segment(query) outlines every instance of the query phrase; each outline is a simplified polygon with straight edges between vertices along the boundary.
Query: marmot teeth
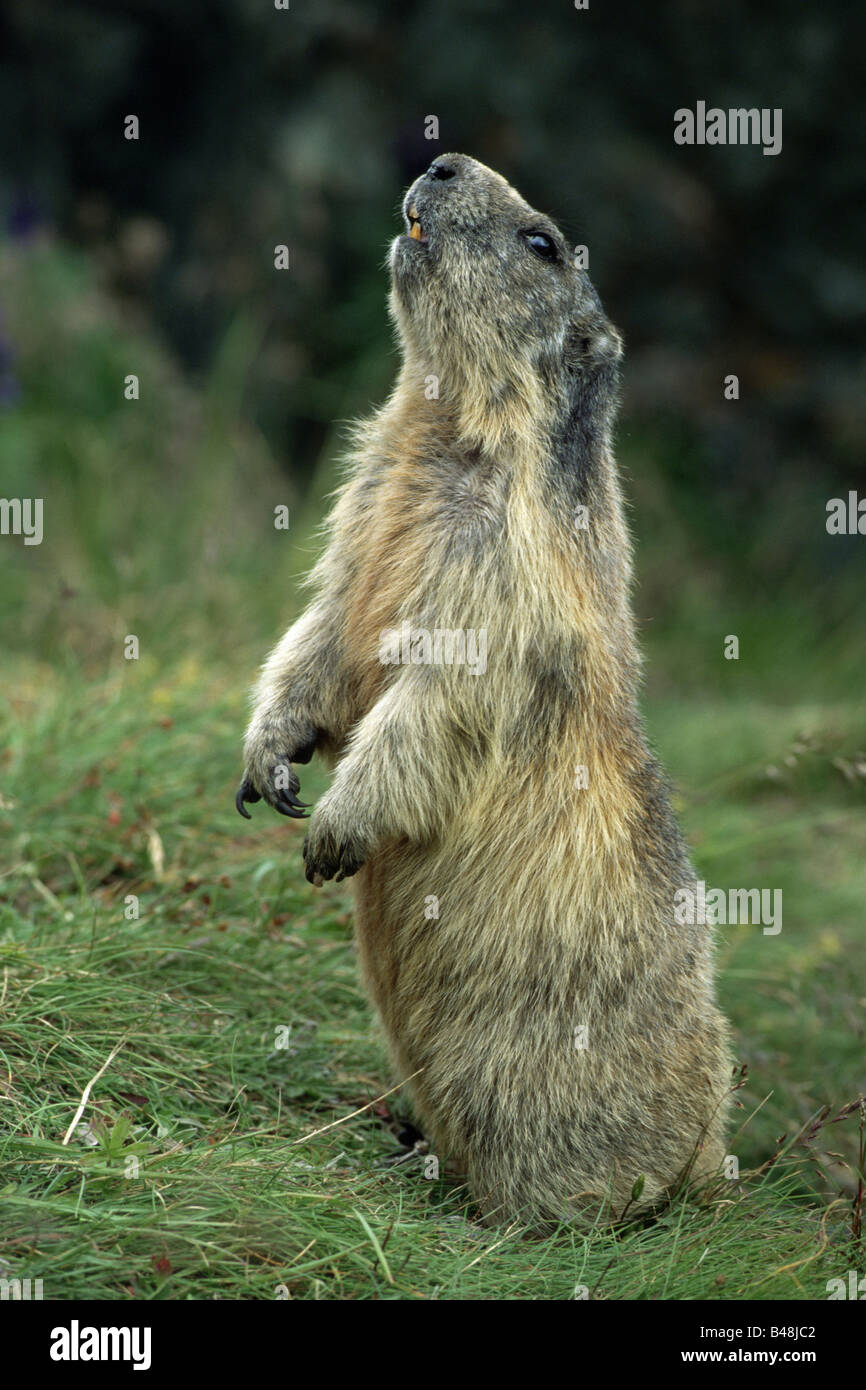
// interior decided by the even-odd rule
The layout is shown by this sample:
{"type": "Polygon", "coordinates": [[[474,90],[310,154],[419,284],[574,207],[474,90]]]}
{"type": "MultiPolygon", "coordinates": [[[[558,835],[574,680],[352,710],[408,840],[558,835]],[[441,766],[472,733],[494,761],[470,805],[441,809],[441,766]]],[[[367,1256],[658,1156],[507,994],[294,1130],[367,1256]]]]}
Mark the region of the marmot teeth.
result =
{"type": "Polygon", "coordinates": [[[428,238],[424,235],[416,203],[412,203],[408,209],[407,214],[410,224],[409,235],[412,239],[423,242],[428,238]]]}

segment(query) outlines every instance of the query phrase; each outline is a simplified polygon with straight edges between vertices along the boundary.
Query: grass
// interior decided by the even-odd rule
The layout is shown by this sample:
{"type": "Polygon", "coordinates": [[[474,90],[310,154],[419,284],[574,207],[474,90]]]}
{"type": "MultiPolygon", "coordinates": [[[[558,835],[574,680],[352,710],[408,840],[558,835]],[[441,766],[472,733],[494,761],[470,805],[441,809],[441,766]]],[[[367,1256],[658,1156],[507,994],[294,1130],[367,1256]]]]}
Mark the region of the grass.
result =
{"type": "MultiPolygon", "coordinates": [[[[810,1176],[800,1144],[764,1176],[734,1186],[708,1207],[680,1200],[654,1226],[528,1241],[518,1227],[490,1232],[475,1224],[461,1188],[425,1178],[422,1159],[401,1156],[389,1117],[409,1114],[398,1093],[370,1107],[393,1084],[356,977],[348,898],[343,884],[311,889],[300,873],[301,827],[258,812],[251,827],[238,820],[231,805],[244,704],[238,692],[209,678],[206,707],[195,668],[146,675],[132,662],[104,679],[20,700],[10,715],[2,819],[15,853],[3,879],[2,942],[4,1132],[0,1144],[4,1219],[0,1253],[6,1277],[43,1278],[49,1298],[269,1297],[283,1285],[292,1297],[570,1298],[579,1285],[604,1298],[815,1298],[852,1262],[848,1192],[810,1176]],[[65,1145],[85,1088],[110,1057],[65,1145]]],[[[853,869],[826,897],[820,925],[794,911],[777,938],[743,926],[721,933],[722,995],[751,1075],[739,1116],[746,1128],[733,1147],[744,1168],[767,1161],[784,1129],[792,1137],[824,1102],[837,1108],[855,1093],[862,1064],[862,1004],[853,963],[859,926],[853,869]]],[[[833,824],[841,862],[863,857],[862,815],[828,779],[819,817],[796,816],[797,788],[761,787],[760,769],[747,763],[727,769],[727,791],[699,802],[708,883],[740,882],[744,841],[758,881],[797,885],[797,904],[822,891],[824,842],[816,827],[833,824]],[[744,805],[740,789],[754,779],[757,792],[744,805]]],[[[856,1116],[838,1125],[828,1149],[856,1163],[856,1116]]],[[[719,711],[696,708],[679,737],[693,739],[719,711]]],[[[760,721],[754,712],[747,736],[759,738],[760,721]]],[[[787,746],[777,720],[774,748],[787,746]]],[[[824,1155],[826,1130],[811,1151],[824,1155]]]]}
{"type": "MultiPolygon", "coordinates": [[[[742,1173],[703,1203],[679,1197],[656,1221],[529,1240],[519,1225],[480,1228],[463,1189],[426,1174],[423,1155],[405,1153],[396,1136],[410,1111],[392,1076],[357,978],[347,884],[313,890],[301,875],[302,827],[257,808],[249,825],[233,812],[248,680],[291,607],[291,574],[305,567],[312,542],[301,527],[287,540],[261,523],[287,488],[242,421],[240,376],[251,335],[239,329],[204,396],[175,381],[157,346],[120,326],[76,262],[49,246],[5,275],[24,391],[20,408],[0,420],[0,450],[14,461],[20,494],[46,496],[46,515],[91,519],[47,531],[43,547],[3,550],[10,677],[1,710],[0,825],[5,851],[0,888],[0,1278],[43,1278],[46,1298],[557,1299],[826,1299],[828,1280],[862,1268],[863,1248],[852,1232],[860,1142],[857,1112],[830,1122],[865,1089],[862,912],[866,842],[863,708],[848,679],[854,656],[837,623],[823,648],[816,613],[805,605],[797,680],[777,628],[795,608],[789,591],[762,605],[737,590],[736,577],[695,578],[667,621],[648,627],[648,726],[678,787],[678,810],[708,885],[782,888],[785,919],[777,937],[748,926],[719,928],[720,995],[748,1073],[731,1147],[742,1173]],[[130,362],[151,363],[150,380],[170,383],[148,417],[128,418],[111,393],[130,362]],[[729,614],[740,615],[761,661],[722,662],[720,631],[738,631],[729,614]],[[107,385],[91,400],[92,370],[57,385],[67,350],[99,363],[107,385]],[[122,659],[127,632],[141,636],[140,660],[122,659]]],[[[653,582],[660,582],[662,509],[645,519],[653,582]]],[[[326,784],[315,764],[302,781],[314,798],[326,784]]],[[[668,527],[671,574],[687,555],[668,527]]]]}

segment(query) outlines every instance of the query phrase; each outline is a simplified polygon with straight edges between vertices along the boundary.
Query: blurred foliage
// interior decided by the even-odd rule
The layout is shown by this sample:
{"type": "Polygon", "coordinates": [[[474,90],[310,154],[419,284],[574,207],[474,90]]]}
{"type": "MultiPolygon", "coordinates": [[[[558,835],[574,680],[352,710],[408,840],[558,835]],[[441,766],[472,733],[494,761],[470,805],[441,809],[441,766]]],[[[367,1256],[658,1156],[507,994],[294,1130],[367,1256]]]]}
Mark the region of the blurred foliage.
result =
{"type": "Polygon", "coordinates": [[[91,268],[81,255],[47,241],[0,251],[0,295],[6,307],[6,329],[16,348],[9,361],[16,388],[15,404],[0,412],[0,448],[4,496],[43,498],[45,543],[29,546],[18,536],[5,537],[0,548],[1,646],[6,655],[29,652],[56,669],[84,665],[100,671],[109,655],[121,663],[124,635],[138,635],[143,653],[194,650],[226,656],[228,624],[235,636],[246,629],[262,648],[298,602],[289,574],[309,567],[310,553],[295,557],[305,529],[292,481],[276,466],[263,439],[241,415],[239,403],[254,341],[249,324],[239,318],[224,338],[203,391],[192,391],[152,333],[125,318],[94,282],[91,268]],[[123,381],[131,370],[140,378],[140,399],[126,400],[123,381]],[[275,508],[288,507],[290,531],[275,528],[275,508]]]}
{"type": "Polygon", "coordinates": [[[861,345],[866,292],[859,196],[866,115],[861,96],[864,11],[851,0],[821,6],[788,0],[671,0],[576,9],[565,0],[502,7],[489,0],[442,0],[437,4],[294,0],[286,12],[266,0],[67,0],[9,0],[0,19],[0,187],[8,228],[21,237],[47,221],[97,254],[116,293],[153,314],[189,367],[205,369],[240,308],[256,321],[262,338],[246,379],[246,406],[299,478],[307,478],[335,420],[380,400],[394,371],[382,264],[402,189],[441,150],[462,149],[493,165],[590,248],[592,275],[627,340],[626,418],[685,434],[688,458],[699,452],[701,468],[676,480],[684,494],[711,494],[715,515],[763,525],[794,477],[862,481],[866,418],[861,345]],[[673,111],[701,99],[715,105],[783,108],[783,151],[774,158],[753,147],[680,147],[673,143],[673,111]],[[731,371],[740,376],[741,401],[724,402],[721,378],[731,371]],[[292,249],[291,271],[273,270],[273,247],[285,241],[292,249]],[[123,117],[140,116],[141,140],[123,140],[123,117]],[[438,116],[441,140],[424,140],[424,117],[438,116]]]}

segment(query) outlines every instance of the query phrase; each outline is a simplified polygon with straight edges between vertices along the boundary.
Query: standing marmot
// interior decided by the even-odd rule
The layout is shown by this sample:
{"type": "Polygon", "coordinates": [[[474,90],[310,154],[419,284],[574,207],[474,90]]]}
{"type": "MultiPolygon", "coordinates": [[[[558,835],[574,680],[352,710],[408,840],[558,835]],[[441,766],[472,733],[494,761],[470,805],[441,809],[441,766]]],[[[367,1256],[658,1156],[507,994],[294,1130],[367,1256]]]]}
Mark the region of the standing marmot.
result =
{"type": "Polygon", "coordinates": [[[607,1196],[620,1211],[643,1175],[641,1205],[659,1198],[688,1169],[705,1175],[720,1165],[730,1067],[726,1025],[714,1003],[709,929],[674,923],[674,894],[695,882],[658,765],[648,750],[636,704],[639,665],[630,606],[630,548],[610,441],[621,343],[555,224],[532,208],[496,173],[464,155],[441,155],[405,195],[406,233],[391,245],[392,310],[405,356],[396,389],[384,409],[358,429],[351,470],[330,518],[330,544],[311,577],[317,596],[267,660],[257,689],[238,804],[262,798],[285,814],[300,815],[297,777],[289,767],[322,750],[337,762],[333,783],[315,810],[303,851],[311,882],[354,874],[358,944],[366,983],[384,1025],[399,1079],[407,1078],[436,1152],[462,1170],[487,1217],[558,1218],[607,1196]]]}

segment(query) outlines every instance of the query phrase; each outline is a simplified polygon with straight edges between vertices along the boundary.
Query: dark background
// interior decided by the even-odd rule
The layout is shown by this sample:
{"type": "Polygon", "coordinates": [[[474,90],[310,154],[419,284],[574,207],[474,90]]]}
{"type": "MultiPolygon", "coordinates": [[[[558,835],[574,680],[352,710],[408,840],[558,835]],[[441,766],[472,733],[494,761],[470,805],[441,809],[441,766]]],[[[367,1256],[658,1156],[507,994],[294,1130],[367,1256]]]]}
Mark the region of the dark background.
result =
{"type": "Polygon", "coordinates": [[[401,191],[440,150],[461,149],[494,166],[590,247],[591,272],[629,347],[628,408],[700,436],[713,486],[734,491],[739,506],[765,500],[767,489],[815,466],[862,471],[866,435],[861,332],[866,302],[861,205],[866,116],[862,95],[865,28],[862,5],[702,0],[592,6],[580,13],[565,0],[533,0],[533,4],[293,2],[287,13],[262,0],[146,0],[100,3],[18,0],[4,7],[0,77],[0,143],[6,228],[19,236],[46,222],[103,259],[115,288],[151,312],[188,368],[204,370],[233,315],[254,312],[267,329],[249,378],[250,403],[276,451],[302,476],[308,472],[336,410],[384,390],[390,375],[381,265],[401,191]],[[679,147],[673,143],[673,111],[702,99],[712,106],[783,107],[783,152],[773,158],[752,147],[679,147]],[[720,379],[729,371],[741,376],[741,402],[731,410],[721,398],[720,379]],[[271,247],[281,241],[292,248],[293,271],[275,275],[271,247]],[[121,139],[123,116],[140,116],[140,141],[121,139]],[[426,114],[439,117],[441,142],[424,139],[426,114]]]}

